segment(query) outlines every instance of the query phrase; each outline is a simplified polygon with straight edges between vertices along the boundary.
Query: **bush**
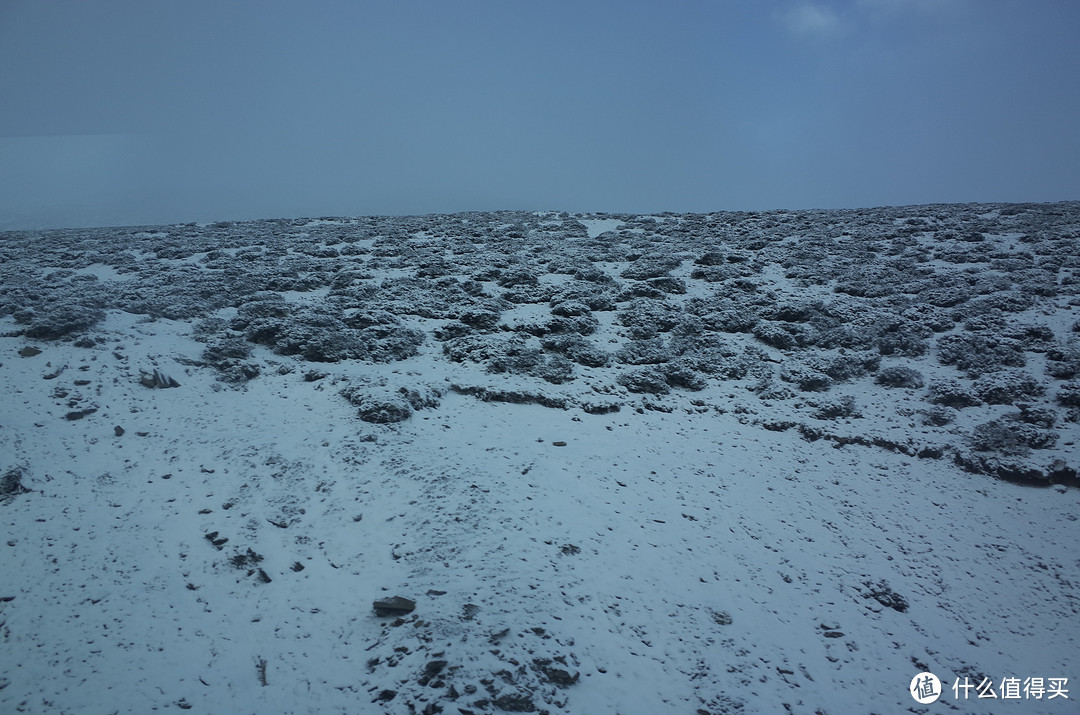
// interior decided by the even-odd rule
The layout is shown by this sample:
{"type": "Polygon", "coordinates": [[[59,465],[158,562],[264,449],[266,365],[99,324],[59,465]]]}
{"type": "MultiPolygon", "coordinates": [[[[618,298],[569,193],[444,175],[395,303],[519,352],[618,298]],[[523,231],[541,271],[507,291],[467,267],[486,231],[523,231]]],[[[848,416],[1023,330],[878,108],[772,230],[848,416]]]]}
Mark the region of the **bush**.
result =
{"type": "Polygon", "coordinates": [[[955,409],[941,405],[934,405],[923,411],[923,417],[922,421],[923,425],[941,427],[950,424],[955,420],[957,413],[955,409]]]}
{"type": "Polygon", "coordinates": [[[588,367],[606,367],[610,361],[610,355],[579,335],[571,334],[557,334],[548,336],[542,339],[542,345],[544,349],[563,354],[572,361],[588,367]]]}
{"type": "Polygon", "coordinates": [[[657,364],[665,363],[671,360],[674,356],[670,348],[660,336],[640,340],[634,340],[627,343],[615,353],[615,359],[619,362],[634,365],[657,364]]]}
{"type": "Polygon", "coordinates": [[[1070,380],[1080,375],[1080,343],[1072,340],[1060,348],[1049,350],[1047,354],[1046,371],[1048,375],[1057,379],[1070,380]]]}
{"type": "Polygon", "coordinates": [[[92,308],[76,304],[50,306],[36,310],[29,319],[29,325],[24,332],[27,337],[45,340],[55,340],[74,333],[86,331],[105,318],[105,312],[99,308],[92,308]]]}
{"type": "Polygon", "coordinates": [[[667,394],[671,391],[666,375],[657,368],[648,367],[624,372],[616,378],[617,382],[631,392],[638,393],[646,393],[658,395],[667,394]]]}
{"type": "Polygon", "coordinates": [[[705,378],[695,370],[693,366],[685,361],[681,360],[668,364],[661,368],[669,385],[673,387],[694,391],[703,390],[707,385],[705,378]]]}
{"type": "Polygon", "coordinates": [[[1056,401],[1061,405],[1067,407],[1080,407],[1080,382],[1069,382],[1061,385],[1055,397],[1056,401]]]}
{"type": "Polygon", "coordinates": [[[988,451],[1017,456],[1025,455],[1032,449],[1044,449],[1052,447],[1059,436],[1055,432],[1024,423],[1014,419],[998,419],[976,426],[968,441],[976,451],[988,451]]]}
{"type": "Polygon", "coordinates": [[[641,257],[622,272],[620,277],[636,280],[644,280],[666,276],[672,270],[682,263],[680,259],[669,256],[658,256],[654,255],[641,257]]]}
{"type": "Polygon", "coordinates": [[[855,417],[860,416],[856,407],[854,396],[847,395],[834,400],[825,401],[817,404],[816,409],[812,416],[817,419],[822,420],[826,420],[835,419],[841,417],[855,417]]]}
{"type": "Polygon", "coordinates": [[[980,378],[973,385],[974,390],[980,399],[989,404],[1012,404],[1016,400],[1042,396],[1045,392],[1045,386],[1029,374],[1021,371],[1012,370],[996,373],[991,373],[980,378]]]}
{"type": "Polygon", "coordinates": [[[779,378],[786,382],[796,384],[800,390],[811,392],[823,392],[829,389],[833,381],[827,374],[806,365],[797,365],[783,368],[779,378]]]}
{"type": "Polygon", "coordinates": [[[918,357],[927,353],[929,349],[929,344],[921,330],[909,328],[899,328],[887,331],[878,336],[876,340],[876,347],[882,355],[909,357],[918,357]]]}
{"type": "Polygon", "coordinates": [[[797,343],[795,336],[787,328],[785,324],[764,321],[756,323],[752,331],[755,338],[769,346],[783,350],[790,350],[796,347],[797,343]]]}
{"type": "Polygon", "coordinates": [[[939,361],[946,365],[953,365],[966,372],[973,378],[985,373],[1002,370],[1008,367],[1024,367],[1026,362],[1022,347],[1015,341],[1003,338],[998,338],[975,334],[956,334],[945,336],[939,339],[937,344],[939,361]]]}
{"type": "Polygon", "coordinates": [[[841,382],[852,379],[862,377],[878,369],[880,362],[880,356],[868,353],[846,353],[830,356],[815,356],[807,359],[807,365],[812,368],[824,373],[837,382],[841,382]]]}
{"type": "Polygon", "coordinates": [[[957,408],[976,406],[982,404],[981,399],[956,381],[948,380],[935,380],[930,383],[928,390],[928,400],[934,404],[957,408]]]}
{"type": "Polygon", "coordinates": [[[916,389],[923,387],[924,383],[924,379],[921,373],[911,368],[902,366],[892,366],[881,369],[875,377],[875,382],[886,387],[916,389]]]}
{"type": "Polygon", "coordinates": [[[669,331],[679,323],[683,316],[679,307],[664,301],[649,299],[636,299],[620,312],[618,318],[621,325],[631,329],[631,335],[635,337],[642,336],[648,337],[657,333],[669,331]]]}

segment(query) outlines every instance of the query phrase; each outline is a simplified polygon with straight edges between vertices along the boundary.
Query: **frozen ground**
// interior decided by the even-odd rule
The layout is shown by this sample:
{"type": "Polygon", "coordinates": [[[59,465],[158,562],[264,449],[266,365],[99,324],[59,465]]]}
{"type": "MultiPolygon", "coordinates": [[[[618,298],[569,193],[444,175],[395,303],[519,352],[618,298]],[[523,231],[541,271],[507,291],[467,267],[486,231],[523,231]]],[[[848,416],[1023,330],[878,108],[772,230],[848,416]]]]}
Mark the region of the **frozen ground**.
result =
{"type": "Polygon", "coordinates": [[[0,712],[141,713],[174,709],[208,713],[709,713],[1075,712],[1080,662],[1077,445],[1080,410],[1080,204],[907,207],[858,211],[643,216],[502,213],[402,218],[254,222],[0,235],[0,377],[6,405],[0,418],[0,640],[0,712]],[[1004,678],[1068,678],[1068,696],[1005,704],[1000,688],[1004,678]],[[907,691],[912,676],[928,669],[945,683],[941,701],[920,706],[907,691]],[[955,699],[951,684],[992,680],[997,699],[955,699]],[[395,595],[416,602],[410,613],[379,617],[372,602],[395,595]]]}

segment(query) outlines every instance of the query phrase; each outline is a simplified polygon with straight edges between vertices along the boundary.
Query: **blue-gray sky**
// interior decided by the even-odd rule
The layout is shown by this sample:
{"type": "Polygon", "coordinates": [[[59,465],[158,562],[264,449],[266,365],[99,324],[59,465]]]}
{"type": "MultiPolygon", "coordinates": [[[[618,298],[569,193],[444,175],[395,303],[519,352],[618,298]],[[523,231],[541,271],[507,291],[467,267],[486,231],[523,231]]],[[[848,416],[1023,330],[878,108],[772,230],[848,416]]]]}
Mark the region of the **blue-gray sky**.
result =
{"type": "Polygon", "coordinates": [[[829,208],[938,202],[1080,200],[1080,4],[1074,0],[544,0],[362,1],[206,0],[0,0],[0,228],[109,225],[328,215],[399,214],[505,209],[630,212],[829,208]]]}

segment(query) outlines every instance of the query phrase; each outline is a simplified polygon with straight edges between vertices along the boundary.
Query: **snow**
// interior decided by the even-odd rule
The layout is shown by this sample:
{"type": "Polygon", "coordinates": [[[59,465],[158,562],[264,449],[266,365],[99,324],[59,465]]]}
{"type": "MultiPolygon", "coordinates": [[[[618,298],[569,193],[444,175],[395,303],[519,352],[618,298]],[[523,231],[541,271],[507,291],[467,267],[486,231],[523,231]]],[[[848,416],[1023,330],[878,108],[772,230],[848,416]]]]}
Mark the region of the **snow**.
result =
{"type": "MultiPolygon", "coordinates": [[[[798,429],[765,429],[765,422],[811,423],[836,433],[934,444],[985,419],[975,407],[941,430],[918,424],[923,391],[882,388],[866,377],[835,388],[855,397],[864,417],[817,423],[805,413],[812,394],[763,401],[741,381],[712,380],[704,391],[630,395],[609,378],[615,368],[576,368],[577,379],[555,386],[528,374],[485,372],[479,364],[450,362],[430,337],[415,356],[393,362],[311,363],[255,344],[249,358],[262,372],[243,384],[225,384],[204,360],[198,318],[170,320],[109,308],[103,321],[82,332],[94,341],[28,339],[13,316],[0,319],[0,378],[7,404],[0,420],[0,469],[20,468],[28,491],[0,501],[0,598],[0,712],[100,713],[187,709],[197,712],[497,712],[529,704],[539,711],[582,714],[922,712],[906,689],[914,674],[929,669],[947,685],[943,699],[965,712],[1000,712],[999,701],[955,702],[950,687],[957,677],[1080,677],[1078,610],[1080,502],[1075,486],[1029,487],[876,446],[804,439],[798,429]],[[400,388],[435,391],[441,399],[393,425],[365,423],[340,392],[349,385],[395,393],[400,388]],[[566,396],[570,409],[479,400],[453,385],[566,396]],[[398,620],[373,614],[372,600],[397,595],[416,601],[416,611],[398,620]],[[177,389],[148,389],[139,378],[155,368],[178,381],[177,389]],[[622,404],[618,412],[591,415],[575,406],[606,398],[622,404]],[[909,605],[898,611],[870,595],[884,585],[909,605]],[[95,410],[79,420],[64,419],[75,408],[95,410]]],[[[549,317],[545,302],[508,306],[500,316],[507,329],[549,317]]],[[[1076,461],[1077,422],[1062,420],[1057,446],[1039,459],[1076,461]]],[[[1072,713],[1078,692],[1067,700],[1028,700],[1015,709],[1028,713],[1072,713]]],[[[598,346],[625,344],[622,324],[599,312],[598,346]]],[[[769,263],[756,277],[794,295],[800,286],[769,263]]],[[[926,376],[958,374],[927,356],[886,363],[914,365],[926,376]]],[[[326,288],[280,292],[311,306],[334,298],[326,288]]],[[[1066,295],[1035,309],[1069,313],[1066,295]]],[[[134,279],[94,268],[101,282],[134,279]]],[[[760,346],[781,363],[795,354],[760,346]]],[[[450,321],[403,318],[409,326],[450,321]]],[[[689,299],[709,293],[694,280],[689,299]]],[[[236,309],[209,306],[231,321],[236,309]]],[[[828,298],[819,283],[807,295],[828,298]]]]}

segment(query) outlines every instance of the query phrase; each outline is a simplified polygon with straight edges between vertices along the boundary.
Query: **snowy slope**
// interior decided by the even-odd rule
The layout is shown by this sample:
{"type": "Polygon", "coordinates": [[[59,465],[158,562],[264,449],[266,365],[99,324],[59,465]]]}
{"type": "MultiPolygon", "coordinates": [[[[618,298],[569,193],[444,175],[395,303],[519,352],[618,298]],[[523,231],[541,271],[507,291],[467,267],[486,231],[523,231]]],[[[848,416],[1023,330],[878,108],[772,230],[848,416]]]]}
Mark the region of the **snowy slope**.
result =
{"type": "Polygon", "coordinates": [[[854,212],[633,216],[503,213],[405,219],[345,219],[3,235],[0,464],[5,476],[0,557],[0,712],[103,713],[182,709],[210,713],[622,713],[1074,712],[1079,694],[1006,705],[1001,699],[956,701],[954,679],[1080,678],[1077,407],[1073,401],[1080,205],[921,207],[854,212]],[[920,707],[907,691],[912,676],[927,669],[946,683],[942,702],[920,707]],[[378,617],[372,601],[398,595],[416,602],[411,614],[378,617]],[[881,375],[892,366],[918,373],[922,385],[893,387],[881,375]]]}

